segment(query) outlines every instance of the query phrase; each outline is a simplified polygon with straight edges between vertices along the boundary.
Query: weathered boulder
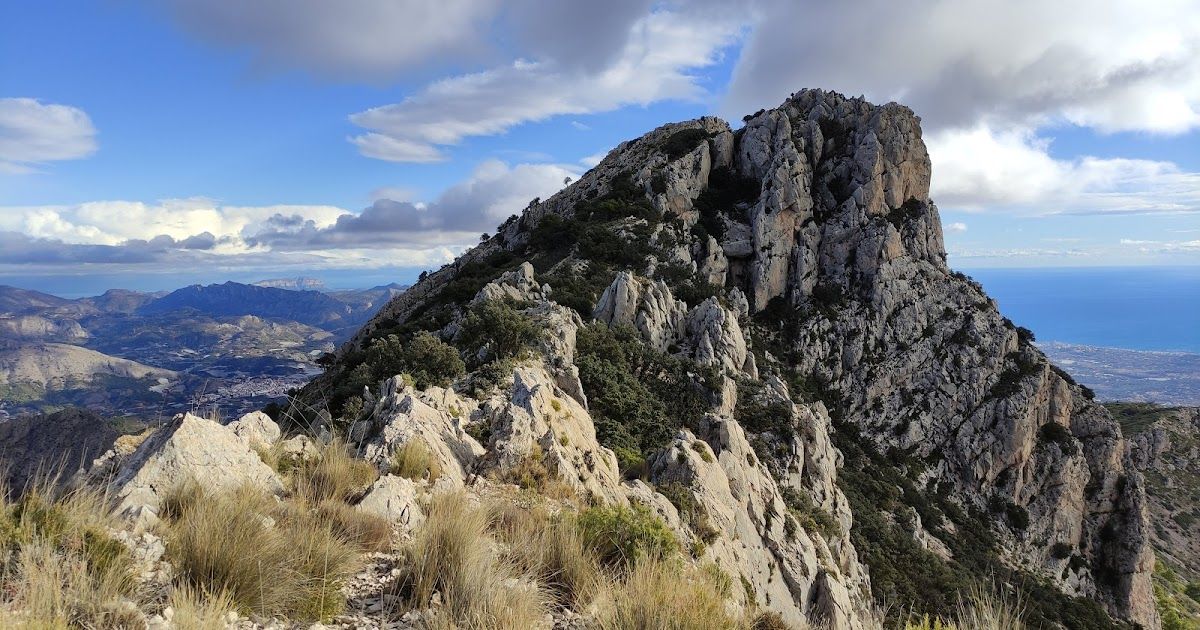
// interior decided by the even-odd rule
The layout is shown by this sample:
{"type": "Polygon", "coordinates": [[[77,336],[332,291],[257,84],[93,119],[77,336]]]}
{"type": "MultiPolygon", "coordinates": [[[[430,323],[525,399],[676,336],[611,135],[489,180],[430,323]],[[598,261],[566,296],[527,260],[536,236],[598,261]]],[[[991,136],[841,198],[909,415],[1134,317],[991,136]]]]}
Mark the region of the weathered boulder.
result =
{"type": "Polygon", "coordinates": [[[415,528],[424,522],[425,516],[418,502],[418,489],[415,483],[403,477],[389,474],[382,476],[371,486],[363,497],[355,506],[358,510],[377,515],[408,530],[415,528]]]}
{"type": "Polygon", "coordinates": [[[480,411],[491,427],[491,438],[482,468],[504,475],[531,465],[544,467],[550,476],[570,486],[582,497],[591,497],[608,502],[625,503],[625,495],[621,488],[616,456],[597,442],[594,425],[586,408],[560,388],[542,365],[534,363],[519,366],[514,370],[512,390],[485,401],[480,411]]]}
{"type": "Polygon", "coordinates": [[[470,399],[458,396],[452,390],[434,387],[419,392],[409,385],[399,375],[385,382],[373,413],[374,435],[359,449],[363,458],[374,463],[381,470],[387,470],[395,451],[415,439],[429,450],[441,472],[438,483],[452,487],[462,487],[484,448],[464,430],[465,423],[475,409],[476,403],[470,399]]]}
{"type": "Polygon", "coordinates": [[[284,488],[279,476],[265,463],[246,441],[216,422],[188,414],[181,414],[146,439],[124,462],[109,485],[118,505],[118,511],[131,514],[143,508],[157,512],[163,494],[185,483],[195,482],[210,492],[231,489],[247,484],[272,493],[281,493],[284,488]]]}
{"type": "Polygon", "coordinates": [[[256,411],[244,415],[226,426],[235,435],[246,440],[251,444],[263,447],[270,447],[281,438],[281,431],[278,425],[266,414],[260,411],[256,411]]]}

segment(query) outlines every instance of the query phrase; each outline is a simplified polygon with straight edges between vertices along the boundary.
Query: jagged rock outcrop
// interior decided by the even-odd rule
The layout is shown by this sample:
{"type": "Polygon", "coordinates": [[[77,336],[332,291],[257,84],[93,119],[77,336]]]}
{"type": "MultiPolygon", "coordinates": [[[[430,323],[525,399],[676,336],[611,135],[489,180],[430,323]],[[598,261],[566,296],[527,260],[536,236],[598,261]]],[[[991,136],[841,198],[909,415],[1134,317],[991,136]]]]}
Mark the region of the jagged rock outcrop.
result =
{"type": "Polygon", "coordinates": [[[662,281],[650,281],[636,277],[631,272],[620,272],[601,296],[593,313],[593,317],[609,325],[623,324],[632,326],[639,330],[649,344],[657,350],[666,350],[684,336],[684,321],[687,315],[687,307],[682,301],[675,299],[669,287],[662,281]]]}
{"type": "MultiPolygon", "coordinates": [[[[605,273],[587,314],[606,324],[627,324],[638,330],[650,348],[715,369],[719,376],[702,436],[715,462],[686,447],[687,433],[654,460],[652,481],[676,479],[712,502],[719,530],[748,538],[742,555],[776,563],[753,578],[793,620],[820,608],[836,624],[856,625],[855,610],[868,602],[866,574],[846,536],[779,538],[781,487],[802,490],[845,530],[855,521],[835,474],[840,464],[832,415],[880,453],[920,464],[902,466],[912,486],[947,497],[963,512],[982,515],[1008,564],[1038,574],[1065,593],[1095,599],[1113,615],[1153,630],[1159,626],[1149,579],[1152,571],[1143,476],[1131,466],[1119,426],[1063,372],[1049,364],[1024,331],[1005,318],[974,281],[947,268],[938,211],[929,197],[930,163],[916,115],[899,104],[878,105],[819,90],[804,90],[777,107],[749,116],[736,132],[715,117],[668,125],[616,147],[598,166],[549,200],[537,200],[485,242],[396,298],[338,354],[344,357],[384,328],[425,316],[432,303],[448,309],[446,294],[460,295],[465,279],[494,264],[496,281],[484,283],[477,299],[510,298],[534,304],[525,311],[552,315],[563,341],[543,346],[549,371],[535,379],[549,393],[555,386],[583,410],[588,398],[571,363],[577,320],[553,302],[567,291],[587,290],[605,273]],[[645,255],[643,260],[585,248],[580,235],[604,237],[645,255]],[[536,236],[539,224],[550,219],[556,230],[552,253],[536,236]],[[541,264],[556,280],[540,287],[533,276],[541,264]],[[749,429],[737,419],[753,405],[758,415],[749,429]],[[741,394],[748,383],[762,390],[748,399],[741,394]],[[832,566],[813,569],[814,558],[828,558],[832,566]]],[[[521,445],[545,439],[548,428],[524,416],[514,425],[521,445]]],[[[955,529],[947,525],[913,533],[934,552],[955,529]]],[[[645,487],[626,486],[625,495],[654,505],[645,487]]],[[[660,506],[665,518],[687,519],[660,506]]],[[[489,409],[515,404],[514,396],[489,409]]]]}
{"type": "Polygon", "coordinates": [[[485,449],[465,431],[464,424],[478,405],[472,399],[458,396],[454,391],[434,387],[418,392],[399,375],[385,382],[371,416],[375,434],[360,449],[363,457],[374,463],[382,470],[387,470],[396,451],[412,440],[417,440],[430,451],[441,473],[437,482],[450,487],[462,487],[485,449]]]}
{"type": "Polygon", "coordinates": [[[598,443],[593,423],[587,409],[557,386],[551,376],[541,366],[528,365],[517,367],[513,373],[513,384],[510,393],[485,401],[481,413],[491,429],[491,438],[482,468],[504,474],[531,463],[545,467],[549,475],[571,487],[579,496],[609,503],[623,503],[625,498],[621,488],[616,456],[598,443]]]}
{"type": "Polygon", "coordinates": [[[249,443],[215,421],[187,414],[181,414],[146,438],[122,463],[109,485],[118,506],[117,511],[134,517],[144,510],[157,513],[163,495],[187,483],[194,482],[209,491],[231,489],[248,484],[276,494],[283,492],[282,481],[251,447],[249,443]]]}
{"type": "MultiPolygon", "coordinates": [[[[680,519],[689,522],[693,537],[708,539],[706,556],[727,572],[746,581],[759,606],[766,606],[780,613],[788,624],[800,625],[809,622],[821,622],[834,629],[858,627],[860,622],[855,600],[848,594],[843,570],[857,567],[853,556],[840,563],[821,534],[802,529],[791,514],[776,481],[752,449],[739,423],[712,415],[704,421],[702,438],[682,430],[673,443],[649,463],[650,478],[657,485],[678,484],[692,497],[693,513],[680,519]]],[[[858,605],[863,601],[859,592],[858,605]]]]}

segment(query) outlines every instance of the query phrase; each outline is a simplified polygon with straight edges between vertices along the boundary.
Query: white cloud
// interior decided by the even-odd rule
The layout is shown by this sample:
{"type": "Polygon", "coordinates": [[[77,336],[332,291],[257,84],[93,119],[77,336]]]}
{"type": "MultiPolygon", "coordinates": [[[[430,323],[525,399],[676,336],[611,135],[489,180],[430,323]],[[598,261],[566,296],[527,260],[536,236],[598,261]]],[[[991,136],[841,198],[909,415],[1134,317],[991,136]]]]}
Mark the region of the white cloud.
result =
{"type": "Polygon", "coordinates": [[[149,203],[134,201],[95,201],[76,205],[0,207],[0,267],[92,264],[129,265],[148,264],[181,270],[198,265],[302,265],[311,268],[345,268],[426,265],[447,262],[512,213],[518,213],[535,197],[547,197],[562,188],[564,178],[580,176],[577,167],[549,164],[519,164],[512,166],[498,160],[486,160],[467,177],[428,203],[410,201],[411,192],[403,189],[377,189],[372,205],[358,213],[333,206],[303,205],[242,206],[223,205],[204,198],[175,199],[149,203]]]}
{"type": "Polygon", "coordinates": [[[579,161],[580,164],[587,168],[591,168],[597,165],[607,156],[608,152],[606,151],[583,157],[579,161]]]}
{"type": "Polygon", "coordinates": [[[1067,160],[1055,158],[1049,154],[1050,141],[1036,136],[1029,128],[1012,128],[999,132],[983,124],[969,129],[945,129],[926,135],[926,140],[933,163],[932,196],[942,207],[973,211],[1005,211],[1029,215],[1117,213],[1167,213],[1200,212],[1200,173],[1184,172],[1173,163],[1162,161],[1084,157],[1067,160]]]}
{"type": "Polygon", "coordinates": [[[945,230],[949,232],[965,232],[968,228],[966,223],[960,222],[954,222],[945,226],[945,230]]]}
{"type": "Polygon", "coordinates": [[[34,172],[41,163],[86,157],[97,151],[96,131],[88,115],[82,110],[71,106],[56,104],[44,104],[33,98],[0,98],[0,173],[17,174],[34,172]]]}
{"type": "Polygon", "coordinates": [[[336,2],[317,0],[163,0],[177,21],[194,34],[213,42],[248,51],[259,66],[282,69],[301,68],[323,76],[338,78],[385,80],[428,63],[448,63],[482,57],[486,52],[483,36],[501,4],[496,0],[340,0],[336,2]]]}
{"type": "Polygon", "coordinates": [[[954,2],[875,0],[833,3],[763,0],[753,3],[756,18],[734,72],[724,109],[734,116],[775,104],[799,87],[820,87],[865,96],[874,101],[899,100],[921,114],[928,128],[973,127],[983,121],[998,125],[1036,125],[1061,119],[1105,131],[1138,130],[1175,133],[1200,126],[1200,15],[1195,0],[1114,0],[1098,5],[1087,0],[959,0],[954,2]]]}
{"type": "Polygon", "coordinates": [[[347,249],[384,249],[399,246],[415,248],[445,245],[460,251],[475,242],[481,232],[489,232],[510,215],[519,213],[534,197],[547,197],[562,188],[564,179],[578,177],[579,171],[571,167],[549,164],[522,164],[510,166],[498,160],[488,160],[478,165],[470,177],[446,190],[435,200],[424,204],[398,199],[381,198],[359,213],[343,213],[333,223],[321,226],[300,217],[279,216],[272,219],[267,227],[245,237],[253,245],[285,250],[324,251],[347,249]]]}
{"type": "Polygon", "coordinates": [[[439,147],[457,144],[467,137],[499,134],[519,124],[565,114],[579,114],[607,111],[627,105],[642,105],[666,99],[696,99],[706,94],[691,71],[717,62],[721,49],[733,41],[738,27],[723,20],[710,19],[704,12],[699,17],[659,10],[632,23],[618,55],[608,64],[593,70],[581,69],[554,61],[520,61],[481,72],[441,79],[398,103],[377,107],[350,116],[351,122],[370,131],[351,139],[365,156],[400,162],[425,162],[444,158],[439,147]]]}

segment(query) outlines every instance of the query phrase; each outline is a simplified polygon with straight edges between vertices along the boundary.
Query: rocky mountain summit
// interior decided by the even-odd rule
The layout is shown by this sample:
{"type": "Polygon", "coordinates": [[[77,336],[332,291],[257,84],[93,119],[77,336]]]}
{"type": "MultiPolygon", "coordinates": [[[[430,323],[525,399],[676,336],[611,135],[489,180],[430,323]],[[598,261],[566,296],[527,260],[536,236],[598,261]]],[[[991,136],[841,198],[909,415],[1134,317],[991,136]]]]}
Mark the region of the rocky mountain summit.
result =
{"type": "MultiPolygon", "coordinates": [[[[539,382],[580,406],[577,415],[596,425],[602,448],[640,448],[647,457],[646,481],[657,487],[679,481],[696,503],[707,506],[735,564],[723,568],[750,581],[757,601],[796,619],[819,611],[852,625],[871,596],[867,570],[854,543],[856,519],[909,529],[924,550],[951,563],[972,561],[961,541],[979,530],[1002,565],[1047,581],[1059,592],[1097,602],[1114,618],[1157,628],[1143,476],[1130,466],[1120,428],[1065,372],[1049,364],[1026,331],[1004,318],[977,283],[947,267],[938,212],[928,195],[930,165],[917,117],[908,109],[809,89],[795,94],[780,107],[755,113],[736,131],[715,117],[665,126],[614,149],[596,168],[552,198],[535,202],[500,226],[496,235],[396,298],[339,351],[340,361],[305,392],[328,399],[337,418],[347,400],[359,410],[362,382],[353,380],[373,342],[427,330],[469,352],[461,333],[471,300],[508,299],[556,340],[539,382]],[[571,346],[589,320],[634,331],[647,349],[689,367],[685,385],[696,389],[665,438],[648,439],[599,386],[607,385],[571,346]],[[900,478],[894,487],[855,489],[864,501],[886,494],[889,502],[860,515],[838,484],[844,462],[841,444],[853,445],[857,461],[883,463],[900,478]],[[800,494],[837,524],[835,536],[806,526],[796,543],[789,538],[788,493],[800,494]]],[[[877,595],[903,595],[900,578],[872,575],[877,595]]],[[[529,389],[519,368],[501,375],[500,385],[529,389]]],[[[632,486],[595,493],[607,499],[646,491],[632,486]]],[[[709,544],[709,553],[726,554],[723,544],[709,544]]],[[[607,455],[590,458],[601,469],[607,455]]]]}
{"type": "MultiPolygon", "coordinates": [[[[124,438],[80,476],[119,502],[120,540],[139,561],[138,578],[148,592],[182,592],[232,567],[255,578],[220,581],[238,611],[220,618],[233,627],[294,627],[304,618],[350,627],[441,628],[883,628],[881,605],[892,605],[892,622],[952,617],[963,593],[981,585],[1021,597],[1030,627],[1158,628],[1145,478],[1137,467],[1147,446],[1130,449],[1110,414],[1032,344],[1032,335],[1003,317],[976,282],[947,268],[938,212],[928,195],[930,166],[917,117],[909,109],[808,89],[749,117],[737,131],[715,117],[668,125],[616,147],[597,167],[548,200],[534,200],[481,244],[397,296],[326,362],[326,370],[285,407],[245,416],[228,425],[184,414],[153,433],[124,438]],[[278,561],[280,582],[310,570],[314,541],[324,541],[319,576],[269,598],[262,593],[261,567],[278,561]],[[253,540],[257,564],[243,567],[232,550],[218,561],[196,550],[203,533],[227,548],[253,540]],[[363,562],[330,563],[331,551],[352,545],[368,555],[363,562]]],[[[192,603],[145,602],[125,596],[147,627],[169,627],[192,603]]]]}

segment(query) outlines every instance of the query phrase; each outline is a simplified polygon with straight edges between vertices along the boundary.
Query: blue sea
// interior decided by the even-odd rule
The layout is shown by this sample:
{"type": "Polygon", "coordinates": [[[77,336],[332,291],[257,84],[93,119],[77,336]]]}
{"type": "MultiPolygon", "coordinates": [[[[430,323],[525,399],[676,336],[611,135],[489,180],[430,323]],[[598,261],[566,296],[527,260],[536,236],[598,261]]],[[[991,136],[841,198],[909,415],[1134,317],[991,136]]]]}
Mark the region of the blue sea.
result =
{"type": "Polygon", "coordinates": [[[1032,330],[1039,341],[1053,341],[1141,350],[1170,350],[1200,352],[1200,266],[1178,267],[960,269],[983,285],[986,292],[998,302],[1001,312],[1016,323],[1032,330]]]}

